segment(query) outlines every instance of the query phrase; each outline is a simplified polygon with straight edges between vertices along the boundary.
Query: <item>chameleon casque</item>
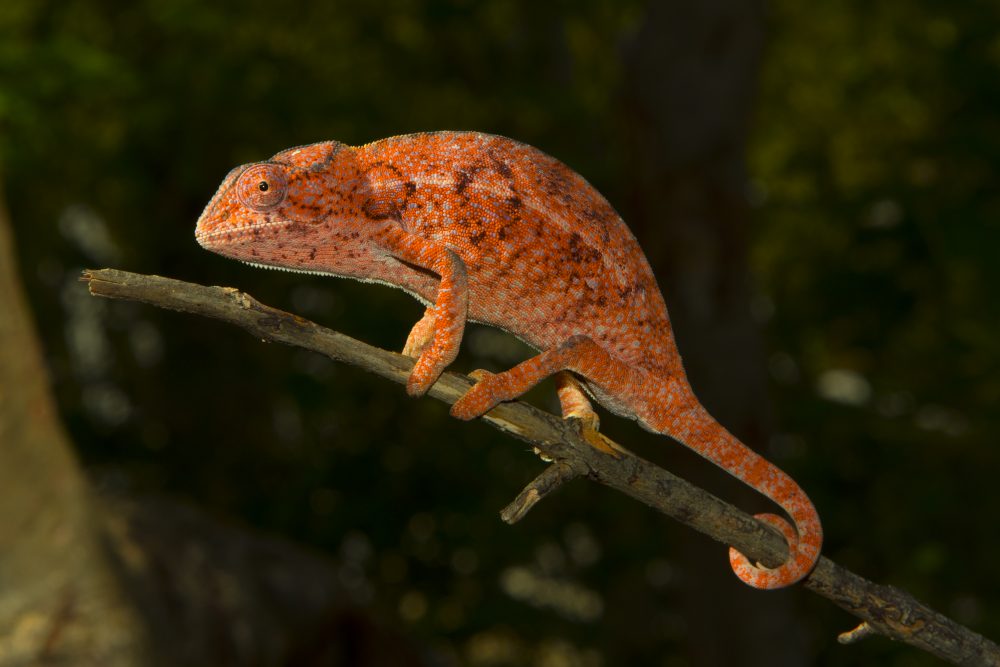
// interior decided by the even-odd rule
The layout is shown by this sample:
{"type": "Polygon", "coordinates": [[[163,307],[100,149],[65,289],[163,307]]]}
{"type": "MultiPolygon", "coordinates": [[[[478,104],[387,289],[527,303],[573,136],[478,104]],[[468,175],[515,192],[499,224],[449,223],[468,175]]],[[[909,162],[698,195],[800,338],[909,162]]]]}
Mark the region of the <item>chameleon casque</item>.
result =
{"type": "Polygon", "coordinates": [[[672,437],[776,502],[793,520],[794,528],[774,513],[756,516],[782,531],[789,544],[790,559],[774,570],[753,564],[733,548],[729,559],[738,577],[755,588],[779,588],[806,577],[819,557],[823,531],[814,506],[794,480],[731,435],[701,406],[688,383],[674,339],[666,307],[650,267],[634,236],[604,197],[576,172],[539,150],[507,138],[474,132],[438,132],[391,137],[356,148],[331,141],[286,150],[267,160],[231,170],[197,222],[196,238],[205,249],[261,267],[348,277],[402,288],[428,306],[409,334],[403,352],[417,359],[406,388],[410,395],[422,396],[457,355],[467,319],[498,327],[524,340],[541,353],[502,373],[475,372],[477,384],[452,406],[450,414],[465,421],[480,416],[501,402],[516,398],[553,373],[564,417],[580,417],[594,434],[598,422],[587,395],[614,413],[637,420],[646,429],[672,437]]]}

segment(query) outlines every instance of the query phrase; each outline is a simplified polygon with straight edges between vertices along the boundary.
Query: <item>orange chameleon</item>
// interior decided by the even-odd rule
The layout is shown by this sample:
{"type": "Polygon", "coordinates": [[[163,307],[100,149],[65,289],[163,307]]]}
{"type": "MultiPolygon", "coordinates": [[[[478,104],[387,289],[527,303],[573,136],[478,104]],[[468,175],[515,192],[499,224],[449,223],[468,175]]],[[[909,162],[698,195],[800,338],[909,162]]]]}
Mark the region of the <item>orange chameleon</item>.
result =
{"type": "Polygon", "coordinates": [[[348,277],[400,287],[428,305],[424,315],[411,330],[402,352],[417,359],[406,387],[411,396],[422,396],[457,355],[467,319],[499,327],[540,350],[539,354],[502,373],[476,372],[477,384],[452,406],[450,414],[465,421],[482,415],[501,402],[513,399],[554,373],[564,417],[580,417],[592,435],[598,422],[587,394],[614,413],[637,420],[643,427],[676,439],[776,502],[794,521],[795,529],[774,513],[756,516],[781,530],[789,542],[790,558],[774,570],[754,565],[733,548],[729,552],[738,578],[757,588],[778,588],[795,583],[810,572],[819,556],[823,532],[816,510],[801,488],[788,476],[728,433],[699,403],[686,379],[662,295],[637,241],[609,203],[577,173],[533,147],[506,138],[473,132],[439,132],[392,137],[355,148],[333,141],[285,150],[267,161],[238,167],[229,173],[197,222],[196,238],[204,248],[257,266],[348,277]]]}

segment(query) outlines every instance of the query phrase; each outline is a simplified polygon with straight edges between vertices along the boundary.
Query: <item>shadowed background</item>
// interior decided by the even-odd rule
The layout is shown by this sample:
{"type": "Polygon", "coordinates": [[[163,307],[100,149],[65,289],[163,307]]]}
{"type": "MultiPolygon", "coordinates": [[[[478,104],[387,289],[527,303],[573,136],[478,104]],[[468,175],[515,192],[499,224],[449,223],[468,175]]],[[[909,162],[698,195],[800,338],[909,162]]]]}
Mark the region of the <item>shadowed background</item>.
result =
{"type": "MultiPolygon", "coordinates": [[[[1000,262],[999,6],[982,0],[961,4],[717,0],[702,3],[577,0],[571,3],[438,1],[235,3],[5,0],[0,11],[0,169],[18,269],[0,291],[0,317],[14,323],[22,287],[40,340],[4,338],[0,356],[0,600],[0,662],[28,656],[94,665],[156,660],[165,664],[662,665],[935,664],[932,659],[879,638],[845,649],[833,640],[853,619],[799,590],[756,593],[730,574],[725,549],[604,488],[578,481],[546,501],[517,527],[503,526],[496,514],[543,465],[521,446],[481,425],[451,421],[444,406],[304,351],[264,344],[217,322],[89,297],[77,277],[84,266],[107,266],[231,287],[382,347],[398,350],[423,308],[404,293],[379,286],[253,269],[202,251],[193,240],[194,222],[230,167],[325,138],[356,145],[389,135],[436,129],[475,129],[525,140],[569,164],[607,196],[639,238],[661,282],[695,391],[724,424],[795,477],[816,502],[826,528],[825,554],[874,581],[898,585],[986,636],[1000,637],[1000,578],[995,567],[1000,376],[1000,262]],[[46,412],[42,368],[27,365],[39,343],[59,413],[46,412]]],[[[602,430],[652,459],[751,511],[768,504],[675,444],[607,415],[602,430]]],[[[529,352],[496,330],[471,329],[454,370],[507,368],[529,352]]],[[[556,409],[551,383],[528,396],[537,405],[556,409]]]]}

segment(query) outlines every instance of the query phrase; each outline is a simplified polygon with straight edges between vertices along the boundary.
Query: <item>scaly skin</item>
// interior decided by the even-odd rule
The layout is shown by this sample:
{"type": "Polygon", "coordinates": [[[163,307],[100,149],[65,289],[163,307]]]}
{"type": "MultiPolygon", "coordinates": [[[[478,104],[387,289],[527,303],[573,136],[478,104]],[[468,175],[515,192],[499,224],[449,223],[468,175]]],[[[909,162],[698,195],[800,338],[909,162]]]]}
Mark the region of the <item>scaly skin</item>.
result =
{"type": "Polygon", "coordinates": [[[478,373],[478,383],[452,407],[452,415],[467,420],[480,416],[502,401],[514,399],[548,376],[556,373],[564,416],[578,416],[595,429],[598,422],[584,392],[615,413],[637,420],[644,428],[673,437],[776,502],[792,518],[795,528],[776,515],[757,515],[783,532],[789,543],[790,559],[774,570],[754,565],[734,549],[729,553],[736,576],[758,589],[788,586],[809,574],[819,556],[823,532],[811,501],[793,480],[727,432],[699,403],[688,384],[674,340],[665,304],[647,261],[631,232],[606,200],[576,172],[534,148],[506,138],[471,132],[441,132],[393,137],[355,148],[332,141],[286,150],[267,161],[240,167],[229,173],[197,223],[196,238],[206,248],[226,256],[269,267],[350,277],[400,287],[429,305],[424,316],[412,329],[403,352],[418,359],[406,386],[411,395],[423,395],[457,354],[467,319],[503,328],[542,352],[501,374],[478,373]]]}

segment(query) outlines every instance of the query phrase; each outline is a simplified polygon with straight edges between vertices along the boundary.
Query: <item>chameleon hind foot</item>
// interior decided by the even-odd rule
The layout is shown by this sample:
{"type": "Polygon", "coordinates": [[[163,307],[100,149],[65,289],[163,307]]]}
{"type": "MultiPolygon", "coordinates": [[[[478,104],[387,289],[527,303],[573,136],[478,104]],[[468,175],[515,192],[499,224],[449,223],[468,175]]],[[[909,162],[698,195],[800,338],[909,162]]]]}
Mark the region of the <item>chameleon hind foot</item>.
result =
{"type": "Polygon", "coordinates": [[[581,437],[594,449],[618,459],[622,458],[623,454],[611,440],[599,432],[600,419],[586,395],[580,382],[570,373],[566,371],[560,371],[555,376],[559,401],[564,419],[574,419],[579,421],[581,437]]]}

